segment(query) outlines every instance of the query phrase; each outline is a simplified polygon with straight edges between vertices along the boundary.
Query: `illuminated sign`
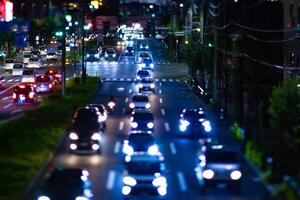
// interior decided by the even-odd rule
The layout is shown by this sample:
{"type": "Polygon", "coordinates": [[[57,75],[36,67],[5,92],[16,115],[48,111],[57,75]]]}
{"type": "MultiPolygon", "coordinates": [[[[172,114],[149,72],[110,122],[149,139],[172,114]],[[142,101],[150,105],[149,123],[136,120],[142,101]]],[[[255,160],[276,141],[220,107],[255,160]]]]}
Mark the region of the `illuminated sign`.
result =
{"type": "Polygon", "coordinates": [[[4,1],[0,1],[0,21],[4,21],[8,22],[13,20],[13,3],[7,0],[2,0],[4,1]]]}

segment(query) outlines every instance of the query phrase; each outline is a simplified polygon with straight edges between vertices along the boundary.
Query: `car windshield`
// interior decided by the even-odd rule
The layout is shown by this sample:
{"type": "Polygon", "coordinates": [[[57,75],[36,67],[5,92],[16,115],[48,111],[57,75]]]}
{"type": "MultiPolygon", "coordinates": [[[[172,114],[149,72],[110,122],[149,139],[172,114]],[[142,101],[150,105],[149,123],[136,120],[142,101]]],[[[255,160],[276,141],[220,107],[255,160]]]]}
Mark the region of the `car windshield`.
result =
{"type": "Polygon", "coordinates": [[[196,119],[194,120],[200,119],[204,119],[206,117],[204,113],[201,113],[201,114],[197,111],[188,111],[184,114],[184,118],[191,119],[196,119]]]}
{"type": "Polygon", "coordinates": [[[37,62],[38,60],[38,58],[30,58],[29,61],[32,62],[37,62]]]}
{"type": "Polygon", "coordinates": [[[153,119],[153,115],[150,113],[134,113],[133,116],[134,119],[137,120],[145,120],[152,121],[153,119]]]}
{"type": "Polygon", "coordinates": [[[144,58],[143,63],[147,64],[151,64],[152,62],[152,60],[150,59],[145,59],[144,58]]]}
{"type": "Polygon", "coordinates": [[[133,51],[133,47],[127,47],[127,50],[131,51],[132,49],[133,51]]]}
{"type": "Polygon", "coordinates": [[[143,79],[142,78],[141,83],[153,83],[153,79],[143,79]]]}
{"type": "Polygon", "coordinates": [[[107,52],[107,54],[114,54],[116,52],[114,50],[110,49],[108,49],[107,52]]]}
{"type": "Polygon", "coordinates": [[[132,144],[138,146],[149,146],[153,144],[154,144],[154,139],[152,135],[145,133],[147,134],[139,133],[137,134],[132,134],[130,135],[128,140],[130,144],[132,144]]]}
{"type": "Polygon", "coordinates": [[[89,109],[80,109],[77,114],[77,116],[75,120],[75,123],[79,125],[82,124],[90,124],[88,123],[95,121],[93,120],[97,120],[97,116],[98,117],[94,111],[89,109]]]}
{"type": "Polygon", "coordinates": [[[95,54],[99,53],[95,50],[90,50],[92,51],[88,51],[87,54],[95,54]]]}
{"type": "Polygon", "coordinates": [[[206,154],[206,159],[207,163],[235,163],[239,162],[238,156],[236,152],[230,152],[218,150],[213,151],[213,150],[211,151],[207,151],[206,154]]]}
{"type": "Polygon", "coordinates": [[[146,162],[136,161],[132,161],[127,164],[127,169],[129,174],[135,174],[150,175],[154,175],[155,173],[159,173],[161,172],[160,163],[158,162],[146,162]]]}
{"type": "Polygon", "coordinates": [[[137,75],[142,76],[149,76],[150,75],[148,71],[143,70],[139,70],[141,71],[138,71],[137,75]]]}
{"type": "Polygon", "coordinates": [[[54,53],[48,53],[48,55],[52,55],[51,56],[56,54],[54,53]]]}
{"type": "Polygon", "coordinates": [[[148,58],[149,56],[149,54],[145,52],[146,53],[140,53],[140,57],[144,57],[148,58]]]}
{"type": "Polygon", "coordinates": [[[135,96],[133,96],[132,101],[135,102],[148,102],[148,97],[147,96],[137,95],[135,96]]]}
{"type": "Polygon", "coordinates": [[[29,70],[25,70],[24,72],[23,70],[23,75],[33,75],[35,73],[33,71],[29,70]]]}
{"type": "Polygon", "coordinates": [[[10,59],[9,60],[5,60],[5,63],[11,64],[9,63],[14,63],[14,60],[10,59]]]}
{"type": "Polygon", "coordinates": [[[14,64],[13,68],[16,69],[22,69],[23,67],[23,65],[21,64],[14,64]]]}
{"type": "Polygon", "coordinates": [[[47,180],[46,183],[47,186],[50,187],[49,190],[52,186],[54,188],[52,189],[63,188],[69,188],[73,189],[77,188],[81,188],[83,187],[83,183],[81,179],[82,173],[82,171],[80,170],[55,170],[47,180]]]}
{"type": "Polygon", "coordinates": [[[36,79],[37,82],[50,82],[50,78],[47,76],[38,76],[36,79]]]}

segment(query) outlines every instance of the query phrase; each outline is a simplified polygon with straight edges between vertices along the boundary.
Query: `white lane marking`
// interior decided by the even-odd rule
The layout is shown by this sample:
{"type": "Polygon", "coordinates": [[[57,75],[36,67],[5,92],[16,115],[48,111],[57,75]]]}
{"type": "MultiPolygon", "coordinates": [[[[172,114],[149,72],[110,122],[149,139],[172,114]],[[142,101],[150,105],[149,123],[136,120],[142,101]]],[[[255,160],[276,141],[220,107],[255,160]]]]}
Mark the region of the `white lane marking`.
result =
{"type": "Polygon", "coordinates": [[[123,130],[124,126],[124,122],[122,120],[119,125],[119,130],[123,130]]]}
{"type": "Polygon", "coordinates": [[[160,81],[159,85],[161,86],[162,84],[160,81]]]}
{"type": "Polygon", "coordinates": [[[161,112],[163,116],[165,115],[165,111],[162,107],[161,112]]]}
{"type": "Polygon", "coordinates": [[[175,145],[172,141],[170,144],[169,142],[170,149],[172,154],[175,155],[177,153],[175,145]]]}
{"type": "Polygon", "coordinates": [[[12,98],[12,96],[7,96],[1,99],[4,101],[12,98]]]}
{"type": "Polygon", "coordinates": [[[165,122],[164,124],[166,131],[170,131],[170,127],[168,122],[165,122]]]}
{"type": "Polygon", "coordinates": [[[156,82],[160,81],[158,80],[160,79],[155,79],[156,82]]]}
{"type": "Polygon", "coordinates": [[[14,82],[20,82],[21,79],[15,79],[14,82]]]}
{"type": "Polygon", "coordinates": [[[118,140],[115,144],[114,149],[114,153],[117,154],[119,153],[120,149],[120,143],[118,140]]]}
{"type": "Polygon", "coordinates": [[[124,78],[120,78],[120,81],[124,81],[124,78]]]}
{"type": "Polygon", "coordinates": [[[127,103],[129,99],[127,97],[125,100],[125,103],[127,103]]]}
{"type": "Polygon", "coordinates": [[[6,109],[10,107],[11,105],[12,107],[12,103],[10,103],[6,105],[2,108],[6,109]]]}
{"type": "Polygon", "coordinates": [[[184,192],[185,191],[187,191],[187,187],[186,182],[184,176],[182,172],[177,172],[177,175],[176,173],[179,182],[180,190],[184,192]]]}
{"type": "Polygon", "coordinates": [[[1,93],[0,91],[0,94],[2,94],[9,90],[13,88],[17,85],[19,84],[14,84],[14,85],[10,87],[5,90],[4,89],[1,93]]]}
{"type": "Polygon", "coordinates": [[[125,113],[126,112],[126,108],[123,108],[122,112],[125,113]]]}
{"type": "Polygon", "coordinates": [[[13,80],[14,79],[10,79],[6,82],[12,82],[13,80]]]}
{"type": "Polygon", "coordinates": [[[132,91],[132,89],[130,89],[129,92],[130,94],[132,91]]]}
{"type": "Polygon", "coordinates": [[[125,80],[130,81],[131,81],[131,78],[128,78],[125,80]]]}
{"type": "Polygon", "coordinates": [[[161,98],[160,97],[159,101],[162,105],[163,102],[163,99],[161,98]]]}
{"type": "Polygon", "coordinates": [[[178,79],[175,80],[178,82],[180,82],[180,80],[178,79]]]}
{"type": "Polygon", "coordinates": [[[173,82],[173,79],[169,79],[169,82],[173,82]]]}
{"type": "Polygon", "coordinates": [[[162,92],[161,88],[159,91],[159,94],[163,93],[162,92]]]}
{"type": "Polygon", "coordinates": [[[23,110],[15,110],[11,112],[11,116],[12,115],[19,112],[23,112],[23,110]]]}
{"type": "Polygon", "coordinates": [[[50,62],[49,66],[53,66],[55,64],[51,63],[50,62]]]}
{"type": "Polygon", "coordinates": [[[165,80],[167,79],[162,79],[163,82],[167,81],[165,80]]]}
{"type": "Polygon", "coordinates": [[[116,173],[115,171],[110,170],[109,173],[107,182],[106,187],[108,190],[112,190],[114,185],[116,173]]]}
{"type": "Polygon", "coordinates": [[[117,78],[114,78],[111,80],[116,81],[117,81],[117,78]]]}

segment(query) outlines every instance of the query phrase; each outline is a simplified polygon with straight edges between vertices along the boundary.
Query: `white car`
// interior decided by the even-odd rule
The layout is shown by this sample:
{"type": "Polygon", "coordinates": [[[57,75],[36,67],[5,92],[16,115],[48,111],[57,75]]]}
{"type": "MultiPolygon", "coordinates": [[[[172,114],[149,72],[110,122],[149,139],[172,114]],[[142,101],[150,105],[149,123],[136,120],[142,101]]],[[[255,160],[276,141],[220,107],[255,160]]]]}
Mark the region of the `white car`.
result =
{"type": "Polygon", "coordinates": [[[150,105],[149,99],[147,95],[135,94],[137,95],[133,95],[132,99],[129,105],[129,108],[132,109],[145,109],[143,108],[150,109],[151,107],[151,103],[150,105]]]}
{"type": "Polygon", "coordinates": [[[139,81],[142,79],[146,78],[150,78],[151,76],[149,71],[145,70],[138,70],[136,74],[136,80],[139,81]]]}
{"type": "Polygon", "coordinates": [[[12,70],[13,69],[14,61],[15,63],[14,59],[5,59],[4,63],[4,67],[2,67],[6,70],[12,70]]]}
{"type": "Polygon", "coordinates": [[[12,76],[21,76],[23,73],[24,67],[23,63],[15,63],[13,66],[12,72],[12,76]]]}
{"type": "Polygon", "coordinates": [[[23,55],[23,64],[28,64],[29,62],[30,57],[31,59],[31,54],[25,53],[23,55]]]}
{"type": "Polygon", "coordinates": [[[29,62],[27,66],[29,68],[40,68],[42,65],[41,60],[38,58],[31,58],[30,57],[29,62]]]}
{"type": "Polygon", "coordinates": [[[21,82],[24,83],[35,83],[36,75],[36,73],[34,69],[24,69],[22,75],[21,82]]]}
{"type": "Polygon", "coordinates": [[[58,58],[55,52],[48,52],[46,56],[46,60],[58,60],[58,58]]]}
{"type": "Polygon", "coordinates": [[[139,84],[139,93],[141,93],[143,91],[152,91],[154,94],[155,90],[155,84],[153,79],[151,78],[145,78],[141,79],[141,80],[139,84]]]}
{"type": "Polygon", "coordinates": [[[149,52],[145,51],[140,51],[138,55],[137,60],[138,63],[142,63],[144,59],[152,59],[151,54],[150,56],[149,52]]]}
{"type": "Polygon", "coordinates": [[[104,56],[106,60],[115,60],[117,55],[116,56],[116,52],[113,48],[109,48],[107,49],[106,50],[104,56]]]}

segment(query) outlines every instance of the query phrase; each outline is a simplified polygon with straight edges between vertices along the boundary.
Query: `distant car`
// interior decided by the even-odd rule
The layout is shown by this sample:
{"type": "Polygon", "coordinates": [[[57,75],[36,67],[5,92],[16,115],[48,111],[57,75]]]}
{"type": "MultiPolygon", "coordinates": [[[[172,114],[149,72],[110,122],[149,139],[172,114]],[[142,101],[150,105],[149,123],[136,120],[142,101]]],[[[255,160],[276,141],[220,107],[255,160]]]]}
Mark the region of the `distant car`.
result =
{"type": "Polygon", "coordinates": [[[115,50],[112,48],[107,48],[105,52],[104,57],[105,59],[110,61],[115,60],[117,55],[115,50]]]}
{"type": "Polygon", "coordinates": [[[35,58],[39,58],[41,54],[41,52],[39,50],[35,50],[31,52],[31,56],[35,58]]]}
{"type": "Polygon", "coordinates": [[[149,45],[145,43],[141,43],[140,45],[140,49],[143,50],[148,50],[149,49],[149,45]]]}
{"type": "Polygon", "coordinates": [[[15,60],[13,59],[6,59],[4,60],[4,64],[3,68],[6,70],[12,70],[13,68],[13,67],[15,60]]]}
{"type": "Polygon", "coordinates": [[[137,130],[150,131],[150,132],[154,130],[154,119],[153,115],[150,110],[142,109],[135,109],[132,113],[130,119],[131,130],[137,130]]]}
{"type": "Polygon", "coordinates": [[[136,94],[134,95],[133,96],[129,105],[129,109],[133,110],[134,109],[150,109],[151,107],[151,103],[150,105],[149,99],[147,95],[136,94]]]}
{"type": "Polygon", "coordinates": [[[5,51],[1,49],[0,50],[0,58],[4,58],[6,55],[5,51]]]}
{"type": "Polygon", "coordinates": [[[87,107],[92,107],[98,109],[98,113],[97,113],[99,116],[99,120],[98,120],[101,125],[102,130],[103,132],[106,126],[106,123],[108,115],[108,112],[103,104],[88,104],[87,107]]]}
{"type": "Polygon", "coordinates": [[[222,146],[224,145],[212,145],[212,146],[201,152],[198,159],[198,162],[195,169],[196,175],[197,178],[202,190],[206,190],[206,188],[210,185],[221,183],[227,183],[234,186],[239,191],[242,178],[241,163],[241,157],[239,151],[227,149],[222,146]]]}
{"type": "Polygon", "coordinates": [[[48,52],[46,56],[46,60],[58,60],[58,57],[55,52],[48,52]]]}
{"type": "Polygon", "coordinates": [[[121,40],[119,41],[117,41],[117,46],[125,46],[126,45],[125,41],[121,40]]]}
{"type": "Polygon", "coordinates": [[[54,84],[61,84],[62,80],[61,79],[61,75],[58,70],[52,69],[50,69],[46,71],[45,74],[47,76],[48,76],[52,77],[54,84]]]}
{"type": "Polygon", "coordinates": [[[153,155],[159,155],[160,153],[158,146],[152,134],[145,132],[142,133],[130,134],[127,139],[125,139],[123,144],[123,148],[122,150],[125,155],[129,155],[130,156],[135,154],[142,155],[146,154],[153,155]]]}
{"type": "Polygon", "coordinates": [[[35,89],[37,93],[48,93],[53,91],[53,82],[51,77],[50,76],[40,75],[42,76],[37,76],[35,82],[35,89]]]}
{"type": "Polygon", "coordinates": [[[0,76],[0,89],[4,89],[4,80],[2,76],[0,76]]]}
{"type": "Polygon", "coordinates": [[[132,199],[130,198],[145,199],[165,199],[167,194],[167,179],[165,176],[165,165],[163,161],[163,157],[159,156],[146,155],[140,156],[142,155],[135,155],[130,157],[126,161],[126,167],[123,172],[122,183],[122,194],[127,198],[132,199]]]}
{"type": "Polygon", "coordinates": [[[142,78],[138,86],[139,88],[139,93],[143,91],[152,91],[154,94],[155,90],[155,84],[153,79],[151,78],[142,78]]]}
{"type": "Polygon", "coordinates": [[[146,59],[151,59],[151,57],[149,53],[150,52],[144,51],[140,51],[138,55],[138,56],[137,60],[138,58],[137,62],[139,63],[143,63],[141,62],[146,59]]]}
{"type": "Polygon", "coordinates": [[[154,64],[151,58],[146,58],[148,59],[143,59],[142,63],[140,64],[142,68],[142,70],[149,70],[153,71],[154,69],[154,64]]]}
{"type": "Polygon", "coordinates": [[[21,76],[23,73],[24,67],[23,63],[14,63],[12,71],[12,76],[21,76]]]}
{"type": "Polygon", "coordinates": [[[100,58],[100,52],[97,50],[88,50],[86,53],[86,60],[89,61],[98,61],[100,58]]]}
{"type": "Polygon", "coordinates": [[[36,73],[35,69],[24,69],[22,75],[21,82],[24,83],[34,84],[35,83],[36,73]]]}
{"type": "Polygon", "coordinates": [[[42,63],[40,59],[35,57],[33,57],[29,59],[29,63],[25,66],[28,68],[41,68],[42,67],[42,63]]]}
{"type": "Polygon", "coordinates": [[[83,169],[77,168],[70,168],[58,167],[53,170],[48,172],[47,171],[44,181],[38,190],[36,200],[53,200],[57,199],[70,200],[91,200],[93,196],[91,183],[89,179],[89,175],[88,171],[83,169]]]}
{"type": "Polygon", "coordinates": [[[131,46],[127,46],[125,50],[125,55],[128,56],[134,56],[134,48],[131,46]]]}
{"type": "Polygon", "coordinates": [[[212,129],[211,124],[203,110],[201,108],[199,109],[183,109],[182,113],[180,114],[179,125],[179,134],[183,136],[193,136],[203,138],[207,138],[211,137],[211,133],[212,129]]]}
{"type": "Polygon", "coordinates": [[[150,78],[151,75],[150,75],[149,71],[145,70],[138,70],[136,74],[136,80],[139,81],[142,79],[146,78],[150,78]]]}
{"type": "Polygon", "coordinates": [[[34,93],[34,88],[30,85],[18,85],[14,88],[13,95],[13,102],[16,104],[32,104],[37,103],[37,96],[35,92],[34,93]]]}
{"type": "Polygon", "coordinates": [[[28,64],[29,62],[29,58],[30,60],[31,56],[30,52],[26,53],[24,51],[23,58],[23,64],[28,64]]]}

